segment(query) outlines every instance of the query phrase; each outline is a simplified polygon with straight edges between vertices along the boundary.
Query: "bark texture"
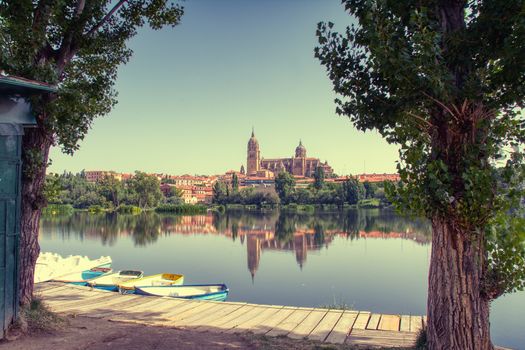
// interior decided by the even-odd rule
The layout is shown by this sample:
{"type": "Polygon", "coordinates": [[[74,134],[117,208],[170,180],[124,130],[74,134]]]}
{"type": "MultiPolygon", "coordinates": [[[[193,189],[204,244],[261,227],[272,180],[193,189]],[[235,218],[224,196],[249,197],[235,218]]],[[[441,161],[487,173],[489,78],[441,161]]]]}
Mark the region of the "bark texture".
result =
{"type": "Polygon", "coordinates": [[[36,261],[40,252],[40,247],[38,242],[39,224],[42,209],[46,202],[43,192],[45,182],[46,166],[48,159],[49,151],[52,144],[52,140],[46,133],[44,127],[40,127],[32,129],[26,129],[23,139],[23,167],[22,182],[21,215],[20,265],[19,284],[19,295],[21,305],[28,304],[32,298],[34,283],[34,274],[36,261]]]}
{"type": "Polygon", "coordinates": [[[427,336],[429,350],[492,350],[493,346],[490,339],[489,306],[490,302],[487,298],[483,297],[481,285],[485,258],[481,238],[471,242],[451,219],[435,218],[432,221],[433,234],[432,241],[432,253],[429,276],[429,286],[427,308],[428,316],[427,336]]]}

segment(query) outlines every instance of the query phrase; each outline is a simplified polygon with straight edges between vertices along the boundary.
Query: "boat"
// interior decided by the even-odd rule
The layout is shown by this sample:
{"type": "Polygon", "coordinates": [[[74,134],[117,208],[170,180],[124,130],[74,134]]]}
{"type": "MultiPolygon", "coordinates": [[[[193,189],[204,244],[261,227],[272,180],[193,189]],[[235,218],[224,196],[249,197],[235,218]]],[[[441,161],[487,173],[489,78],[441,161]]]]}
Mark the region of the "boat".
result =
{"type": "Polygon", "coordinates": [[[105,268],[107,267],[111,267],[112,261],[111,257],[107,256],[103,256],[97,259],[91,259],[85,256],[78,256],[80,255],[64,257],[55,253],[43,252],[40,253],[35,266],[34,282],[37,283],[49,281],[53,280],[65,275],[82,272],[97,267],[105,268]]]}
{"type": "Polygon", "coordinates": [[[143,277],[143,271],[133,270],[123,270],[117,272],[105,275],[92,279],[87,282],[87,285],[94,288],[111,291],[118,291],[119,285],[127,281],[143,277]]]}
{"type": "Polygon", "coordinates": [[[91,269],[80,272],[76,272],[54,278],[53,277],[52,281],[72,284],[86,286],[89,280],[111,273],[112,269],[109,267],[96,267],[91,269]]]}
{"type": "Polygon", "coordinates": [[[218,301],[225,301],[228,295],[229,291],[228,287],[224,284],[201,284],[197,285],[161,286],[135,287],[135,293],[137,294],[155,296],[189,299],[209,300],[218,301]]]}
{"type": "Polygon", "coordinates": [[[178,274],[163,273],[159,274],[147,276],[141,278],[128,281],[119,284],[119,292],[123,294],[132,294],[135,292],[135,288],[140,287],[165,286],[182,285],[184,281],[184,275],[178,274]]]}

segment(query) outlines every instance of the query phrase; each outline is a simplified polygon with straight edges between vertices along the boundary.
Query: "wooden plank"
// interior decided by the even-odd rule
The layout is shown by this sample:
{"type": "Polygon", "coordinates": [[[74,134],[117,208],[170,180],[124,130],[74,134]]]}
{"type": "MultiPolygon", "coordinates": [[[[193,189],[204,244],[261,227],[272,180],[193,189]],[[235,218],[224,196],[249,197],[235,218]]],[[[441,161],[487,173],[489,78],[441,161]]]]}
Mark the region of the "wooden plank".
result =
{"type": "Polygon", "coordinates": [[[41,293],[45,293],[50,291],[50,290],[65,286],[64,283],[40,282],[42,283],[35,283],[34,286],[34,292],[41,293]]]}
{"type": "Polygon", "coordinates": [[[89,304],[77,307],[73,307],[67,310],[69,312],[73,312],[77,314],[92,317],[99,318],[110,315],[120,308],[132,305],[141,300],[141,296],[136,296],[132,297],[124,296],[119,297],[115,296],[115,297],[100,302],[95,304],[89,304]]]}
{"type": "Polygon", "coordinates": [[[254,317],[246,320],[246,321],[227,331],[229,333],[234,333],[243,330],[250,330],[254,328],[258,325],[265,320],[269,318],[283,308],[282,306],[276,307],[268,306],[270,307],[264,307],[264,310],[254,317]]]}
{"type": "Polygon", "coordinates": [[[415,341],[416,335],[413,333],[407,332],[372,330],[367,330],[353,329],[349,336],[347,337],[346,342],[347,344],[373,347],[386,347],[390,348],[395,347],[412,347],[415,341]]]}
{"type": "Polygon", "coordinates": [[[410,319],[410,332],[416,333],[420,332],[419,331],[422,327],[422,317],[420,316],[411,316],[410,319]]]}
{"type": "Polygon", "coordinates": [[[255,317],[261,313],[263,310],[264,312],[265,307],[254,306],[253,309],[237,317],[230,320],[229,321],[218,326],[220,329],[225,331],[234,328],[247,321],[255,317]]]}
{"type": "Polygon", "coordinates": [[[185,301],[174,299],[163,299],[159,298],[156,302],[152,303],[143,304],[139,307],[131,310],[125,313],[118,312],[107,317],[110,320],[115,321],[153,325],[157,322],[166,322],[170,320],[165,316],[174,310],[174,308],[186,304],[185,301]]]}
{"type": "Polygon", "coordinates": [[[188,321],[186,325],[192,327],[197,327],[203,325],[207,325],[214,321],[226,316],[231,313],[244,306],[246,304],[224,304],[221,308],[207,315],[203,318],[195,320],[188,321]]]}
{"type": "Polygon", "coordinates": [[[313,310],[297,309],[285,319],[281,323],[277,325],[270,331],[265,335],[271,336],[275,336],[286,335],[301,323],[313,310]]]}
{"type": "Polygon", "coordinates": [[[94,307],[99,305],[103,305],[107,303],[114,303],[118,301],[129,300],[120,295],[116,295],[109,298],[106,296],[99,296],[95,298],[88,300],[79,301],[64,303],[58,307],[59,312],[70,312],[73,310],[80,309],[85,306],[94,307]]]}
{"type": "Polygon", "coordinates": [[[223,324],[227,323],[236,318],[240,317],[244,314],[252,311],[256,307],[249,305],[244,305],[244,306],[225,316],[210,322],[206,326],[197,327],[197,330],[202,331],[218,331],[223,324]]]}
{"type": "Polygon", "coordinates": [[[191,301],[184,301],[186,302],[174,305],[168,305],[168,307],[163,313],[161,319],[155,319],[149,320],[148,324],[160,326],[164,326],[169,325],[170,320],[178,314],[182,313],[186,311],[197,307],[202,304],[201,302],[191,301]]]}
{"type": "Polygon", "coordinates": [[[374,330],[378,329],[379,321],[380,323],[381,315],[379,314],[371,314],[370,318],[366,327],[366,329],[369,329],[374,330]]]}
{"type": "Polygon", "coordinates": [[[381,318],[378,329],[380,330],[391,331],[399,331],[400,321],[400,316],[396,315],[382,315],[381,318]]]}
{"type": "Polygon", "coordinates": [[[71,291],[71,288],[66,285],[63,285],[58,287],[47,290],[44,290],[38,293],[44,298],[55,295],[70,295],[69,291],[71,291]]]}
{"type": "MultiPolygon", "coordinates": [[[[45,302],[50,305],[57,306],[60,311],[60,309],[64,310],[71,306],[77,305],[81,305],[87,303],[95,303],[101,300],[107,300],[108,296],[104,294],[95,293],[91,293],[90,295],[85,297],[66,300],[59,298],[55,298],[49,297],[45,298],[45,302]]],[[[116,296],[112,296],[109,298],[113,298],[116,296]]]]}
{"type": "Polygon", "coordinates": [[[300,323],[288,334],[288,337],[296,339],[301,339],[307,337],[317,326],[328,312],[328,310],[314,310],[300,323]]]}
{"type": "Polygon", "coordinates": [[[320,323],[314,328],[308,337],[311,340],[324,341],[328,335],[332,330],[339,320],[343,314],[343,311],[329,311],[324,317],[320,323]]]}
{"type": "Polygon", "coordinates": [[[405,332],[410,332],[410,316],[406,315],[402,315],[401,317],[400,328],[399,330],[405,332]]]}
{"type": "Polygon", "coordinates": [[[158,298],[152,297],[143,297],[142,299],[138,299],[136,302],[127,304],[122,307],[113,309],[113,311],[110,315],[111,319],[124,319],[136,316],[146,316],[152,308],[158,304],[158,298]]]}
{"type": "Polygon", "coordinates": [[[184,320],[195,315],[206,311],[216,305],[214,303],[206,302],[200,302],[200,305],[182,312],[178,313],[172,317],[169,317],[169,321],[166,323],[169,325],[180,325],[178,326],[184,325],[184,320]]]}
{"type": "Polygon", "coordinates": [[[280,323],[292,314],[296,309],[288,307],[284,307],[269,318],[263,321],[256,327],[251,329],[252,332],[256,334],[262,334],[266,333],[270,331],[280,323]]]}
{"type": "Polygon", "coordinates": [[[199,321],[212,315],[219,311],[223,308],[225,307],[225,305],[221,303],[217,303],[210,306],[212,307],[208,309],[204,312],[199,312],[195,314],[184,319],[184,323],[183,326],[188,326],[194,323],[194,321],[199,321]]]}
{"type": "Polygon", "coordinates": [[[370,313],[368,312],[359,312],[359,314],[353,326],[353,329],[357,329],[362,330],[366,329],[367,324],[370,317],[370,313]]]}
{"type": "Polygon", "coordinates": [[[353,326],[358,316],[358,312],[353,312],[345,311],[336,324],[328,336],[325,341],[331,343],[336,343],[340,344],[344,343],[344,342],[353,326]]]}

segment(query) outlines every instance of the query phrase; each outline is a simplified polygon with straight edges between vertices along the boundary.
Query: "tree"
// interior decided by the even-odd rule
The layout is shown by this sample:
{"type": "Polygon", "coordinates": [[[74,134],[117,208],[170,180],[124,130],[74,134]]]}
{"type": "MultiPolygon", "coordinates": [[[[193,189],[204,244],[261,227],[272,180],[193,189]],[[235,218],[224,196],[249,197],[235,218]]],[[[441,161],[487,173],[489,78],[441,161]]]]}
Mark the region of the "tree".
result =
{"type": "Polygon", "coordinates": [[[325,176],[324,171],[322,167],[318,166],[315,171],[314,176],[314,183],[313,185],[315,189],[319,190],[323,188],[325,176]]]}
{"type": "Polygon", "coordinates": [[[342,189],[342,191],[346,201],[349,204],[353,205],[358,204],[362,197],[362,191],[360,191],[360,184],[356,178],[350,177],[342,184],[343,191],[342,189]]]}
{"type": "Polygon", "coordinates": [[[213,193],[212,202],[216,204],[225,204],[225,203],[227,196],[227,186],[221,181],[216,181],[213,186],[213,193]]]}
{"type": "Polygon", "coordinates": [[[166,203],[171,204],[182,204],[183,202],[183,190],[178,188],[174,186],[170,186],[165,196],[166,202],[166,203]]]}
{"type": "Polygon", "coordinates": [[[160,182],[155,176],[149,175],[145,173],[137,171],[131,180],[130,185],[133,190],[136,194],[137,205],[141,208],[151,208],[157,206],[160,202],[163,197],[163,195],[160,189],[160,182]]]}
{"type": "Polygon", "coordinates": [[[332,23],[319,23],[317,33],[319,45],[314,52],[326,69],[337,94],[337,113],[348,117],[362,131],[376,129],[388,142],[400,145],[398,169],[402,182],[399,187],[387,186],[398,210],[428,217],[432,224],[432,251],[430,264],[427,309],[428,319],[427,336],[429,349],[492,349],[489,324],[489,303],[502,294],[523,288],[525,283],[525,256],[523,240],[523,209],[521,202],[524,195],[522,184],[524,179],[523,150],[525,119],[516,108],[522,107],[525,96],[525,22],[523,18],[524,0],[449,0],[419,1],[413,0],[381,1],[344,0],[345,8],[359,21],[341,34],[334,31],[332,23]]]}
{"type": "Polygon", "coordinates": [[[281,203],[285,204],[289,203],[291,196],[294,192],[295,186],[295,180],[293,176],[287,172],[284,171],[279,173],[275,180],[275,189],[280,199],[281,203]]]}
{"type": "Polygon", "coordinates": [[[51,93],[32,99],[32,106],[37,118],[37,127],[26,130],[23,140],[23,159],[20,258],[20,303],[28,303],[32,297],[34,268],[39,253],[38,228],[42,208],[46,203],[43,190],[50,146],[60,144],[65,153],[72,154],[78,147],[78,142],[84,138],[94,118],[107,114],[117,101],[114,87],[119,65],[127,63],[133,52],[127,47],[128,40],[137,34],[137,29],[148,23],[151,28],[159,29],[167,25],[177,25],[183,13],[183,8],[163,0],[66,0],[62,1],[34,0],[8,0],[0,2],[0,69],[9,74],[56,84],[59,89],[57,93],[51,93]]]}
{"type": "Polygon", "coordinates": [[[239,188],[239,184],[238,177],[236,173],[233,173],[232,176],[232,191],[233,193],[237,193],[239,188]]]}
{"type": "Polygon", "coordinates": [[[99,192],[108,202],[112,203],[113,207],[118,207],[123,196],[124,190],[121,181],[113,176],[104,176],[98,184],[99,192]]]}
{"type": "Polygon", "coordinates": [[[365,198],[372,198],[374,197],[375,189],[373,184],[368,181],[365,181],[363,184],[365,192],[365,198]]]}

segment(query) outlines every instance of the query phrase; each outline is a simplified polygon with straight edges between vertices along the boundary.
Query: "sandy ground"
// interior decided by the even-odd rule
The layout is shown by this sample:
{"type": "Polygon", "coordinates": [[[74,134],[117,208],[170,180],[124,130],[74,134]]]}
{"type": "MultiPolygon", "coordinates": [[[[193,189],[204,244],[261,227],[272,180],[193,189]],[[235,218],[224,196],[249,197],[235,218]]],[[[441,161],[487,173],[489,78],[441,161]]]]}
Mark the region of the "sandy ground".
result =
{"type": "Polygon", "coordinates": [[[254,349],[267,350],[271,349],[310,350],[346,350],[355,349],[355,347],[329,345],[304,341],[298,341],[283,337],[273,338],[248,334],[226,334],[190,331],[173,328],[147,326],[80,317],[67,317],[68,325],[62,330],[21,337],[15,340],[0,342],[0,350],[101,350],[105,349],[148,350],[185,350],[204,349],[208,350],[245,349],[254,349]]]}

